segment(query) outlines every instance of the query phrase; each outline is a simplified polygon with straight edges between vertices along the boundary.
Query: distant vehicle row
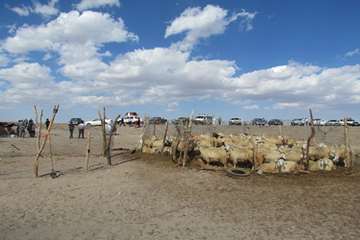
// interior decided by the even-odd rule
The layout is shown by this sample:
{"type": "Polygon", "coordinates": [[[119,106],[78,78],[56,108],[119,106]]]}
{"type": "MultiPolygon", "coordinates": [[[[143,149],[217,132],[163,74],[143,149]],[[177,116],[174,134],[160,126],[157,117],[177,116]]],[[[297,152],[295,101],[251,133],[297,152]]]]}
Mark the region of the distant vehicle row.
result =
{"type": "MultiPolygon", "coordinates": [[[[344,119],[338,120],[333,119],[328,121],[320,119],[313,119],[313,124],[316,126],[344,126],[345,124],[345,123],[344,119]]],[[[294,126],[303,126],[309,124],[309,120],[304,118],[305,119],[295,119],[291,121],[291,125],[294,126]]],[[[351,118],[347,118],[346,121],[347,125],[352,126],[360,126],[360,123],[356,121],[351,118]]]]}

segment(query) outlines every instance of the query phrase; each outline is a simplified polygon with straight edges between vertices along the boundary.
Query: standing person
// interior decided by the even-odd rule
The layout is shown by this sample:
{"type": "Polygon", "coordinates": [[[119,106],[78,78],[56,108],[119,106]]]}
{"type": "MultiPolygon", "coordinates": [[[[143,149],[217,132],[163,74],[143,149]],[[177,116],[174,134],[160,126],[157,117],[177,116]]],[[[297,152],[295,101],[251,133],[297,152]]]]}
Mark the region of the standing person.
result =
{"type": "Polygon", "coordinates": [[[84,138],[84,136],[85,126],[84,121],[81,120],[78,126],[78,138],[84,138]]]}
{"type": "Polygon", "coordinates": [[[26,128],[25,121],[24,120],[20,122],[19,129],[19,133],[20,131],[19,137],[20,137],[24,138],[25,136],[25,132],[26,134],[25,130],[26,128]]]}
{"type": "Polygon", "coordinates": [[[70,134],[69,138],[73,138],[73,134],[75,126],[71,121],[68,125],[70,134]]]}
{"type": "Polygon", "coordinates": [[[48,118],[47,118],[45,123],[46,127],[46,129],[48,129],[50,124],[50,122],[48,118]]]}
{"type": "Polygon", "coordinates": [[[29,136],[33,138],[35,135],[34,127],[34,123],[32,119],[30,119],[27,126],[27,130],[29,134],[29,136]]]}
{"type": "Polygon", "coordinates": [[[140,128],[141,126],[141,121],[140,117],[138,117],[137,122],[137,127],[140,128]]]}

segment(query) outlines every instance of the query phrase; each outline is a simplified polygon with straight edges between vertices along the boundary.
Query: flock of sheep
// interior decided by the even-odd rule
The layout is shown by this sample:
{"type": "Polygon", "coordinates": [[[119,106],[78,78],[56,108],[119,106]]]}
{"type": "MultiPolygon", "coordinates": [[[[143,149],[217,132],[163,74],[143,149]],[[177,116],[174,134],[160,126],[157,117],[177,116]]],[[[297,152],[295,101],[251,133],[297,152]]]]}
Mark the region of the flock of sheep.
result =
{"type": "MultiPolygon", "coordinates": [[[[199,135],[191,136],[187,143],[188,151],[187,155],[190,161],[195,160],[200,161],[202,164],[219,166],[227,168],[247,168],[255,170],[259,173],[295,173],[304,170],[302,162],[306,162],[306,142],[280,136],[276,137],[252,136],[243,134],[239,135],[226,135],[213,133],[212,135],[199,135]]],[[[318,144],[312,143],[309,148],[309,163],[308,170],[313,171],[330,171],[335,169],[339,165],[347,167],[348,163],[347,151],[344,145],[336,146],[329,146],[322,143],[318,144]]],[[[173,160],[182,159],[185,146],[184,139],[166,138],[166,142],[154,136],[143,141],[142,148],[142,152],[155,154],[162,152],[173,156],[173,160]]]]}

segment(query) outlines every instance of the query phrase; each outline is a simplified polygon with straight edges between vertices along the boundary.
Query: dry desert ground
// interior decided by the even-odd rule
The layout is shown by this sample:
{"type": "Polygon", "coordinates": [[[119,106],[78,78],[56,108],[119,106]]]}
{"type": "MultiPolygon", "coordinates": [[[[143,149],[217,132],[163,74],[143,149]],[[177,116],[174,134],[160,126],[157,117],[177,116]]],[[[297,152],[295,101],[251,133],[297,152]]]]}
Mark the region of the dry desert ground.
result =
{"type": "MultiPolygon", "coordinates": [[[[48,175],[50,168],[50,161],[46,153],[40,161],[40,178],[34,178],[32,174],[32,163],[36,150],[36,139],[28,138],[0,138],[0,240],[33,239],[137,239],[314,239],[360,239],[360,170],[357,163],[352,171],[341,169],[328,173],[315,173],[296,175],[257,175],[236,179],[228,177],[222,172],[202,171],[196,168],[186,168],[176,167],[168,157],[128,153],[118,154],[113,157],[113,166],[108,167],[100,154],[101,150],[100,132],[99,128],[92,128],[90,171],[83,171],[86,140],[74,138],[69,140],[66,125],[56,125],[52,135],[53,151],[57,169],[64,174],[54,180],[48,175]]],[[[279,127],[237,127],[222,126],[217,128],[195,127],[194,132],[220,131],[226,134],[244,132],[252,134],[279,135],[279,127]]],[[[114,147],[135,148],[143,129],[121,127],[114,139],[114,147]]],[[[340,145],[343,141],[343,128],[324,128],[317,131],[317,141],[340,145]]],[[[304,127],[283,127],[282,134],[303,139],[308,133],[304,127]]],[[[359,153],[360,139],[360,128],[351,128],[351,142],[355,154],[359,153]]],[[[164,127],[157,127],[156,133],[161,135],[164,127]]],[[[171,127],[170,134],[175,131],[171,127]]]]}

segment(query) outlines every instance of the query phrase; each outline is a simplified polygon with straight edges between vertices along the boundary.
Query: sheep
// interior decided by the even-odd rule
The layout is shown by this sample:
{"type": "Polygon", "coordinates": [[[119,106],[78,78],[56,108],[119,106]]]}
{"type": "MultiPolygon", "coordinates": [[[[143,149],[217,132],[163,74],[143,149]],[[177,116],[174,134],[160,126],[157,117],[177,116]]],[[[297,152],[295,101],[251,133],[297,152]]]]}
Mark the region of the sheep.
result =
{"type": "Polygon", "coordinates": [[[319,170],[327,171],[331,171],[335,169],[336,169],[336,167],[333,162],[332,160],[328,159],[322,159],[318,161],[309,161],[309,170],[312,171],[321,171],[319,170]]]}
{"type": "MultiPolygon", "coordinates": [[[[317,146],[310,146],[309,149],[309,159],[314,160],[319,160],[324,158],[328,158],[330,153],[330,149],[325,144],[321,144],[317,146]]],[[[306,148],[306,145],[305,146],[306,148]]]]}
{"type": "Polygon", "coordinates": [[[287,161],[281,158],[280,159],[276,161],[275,166],[276,164],[276,167],[280,173],[295,173],[299,171],[299,165],[295,162],[291,161],[287,161]]]}
{"type": "Polygon", "coordinates": [[[275,162],[271,162],[269,163],[264,163],[259,166],[258,169],[257,173],[259,174],[266,173],[276,173],[278,172],[278,168],[277,170],[275,162]]]}
{"type": "Polygon", "coordinates": [[[237,164],[241,162],[252,162],[253,160],[253,150],[248,148],[235,148],[233,147],[228,150],[229,154],[229,162],[230,160],[233,164],[234,168],[236,168],[237,164]]]}
{"type": "Polygon", "coordinates": [[[222,148],[208,147],[200,146],[199,151],[200,149],[200,155],[201,159],[207,163],[209,165],[210,163],[219,162],[223,164],[225,168],[227,166],[228,156],[227,152],[226,152],[225,148],[220,147],[222,148]]]}

